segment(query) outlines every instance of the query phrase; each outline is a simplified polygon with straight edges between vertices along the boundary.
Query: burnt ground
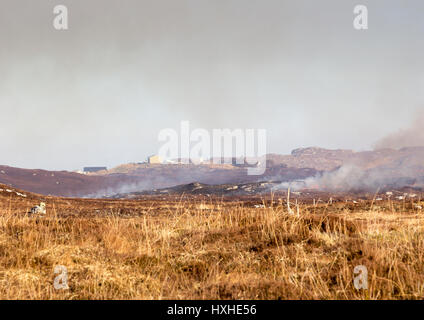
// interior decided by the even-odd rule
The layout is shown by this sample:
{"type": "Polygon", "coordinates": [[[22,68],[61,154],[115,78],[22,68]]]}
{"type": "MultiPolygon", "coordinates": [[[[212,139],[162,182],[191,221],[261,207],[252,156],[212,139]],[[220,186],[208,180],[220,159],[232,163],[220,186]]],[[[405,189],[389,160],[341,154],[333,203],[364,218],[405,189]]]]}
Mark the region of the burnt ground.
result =
{"type": "MultiPolygon", "coordinates": [[[[228,184],[216,185],[197,183],[199,182],[174,187],[122,194],[118,194],[110,197],[114,199],[146,199],[144,198],[169,199],[191,198],[194,199],[223,199],[223,201],[233,201],[237,200],[243,202],[276,199],[280,198],[287,199],[288,191],[286,184],[280,181],[264,181],[260,182],[255,182],[236,184],[228,184]]],[[[323,191],[315,189],[304,189],[289,192],[291,200],[296,199],[304,203],[331,202],[353,202],[371,200],[377,201],[390,200],[399,200],[404,201],[421,199],[424,195],[424,190],[421,188],[405,187],[399,188],[392,188],[390,186],[373,191],[365,190],[337,191],[323,191]]]]}
{"type": "MultiPolygon", "coordinates": [[[[163,192],[170,189],[128,195],[122,198],[92,199],[57,197],[30,193],[0,184],[0,211],[6,212],[11,211],[25,215],[33,206],[42,202],[46,202],[48,214],[60,217],[85,217],[114,216],[127,217],[149,215],[164,215],[173,214],[179,210],[199,209],[199,205],[206,210],[210,206],[220,205],[228,209],[232,207],[261,208],[279,206],[287,207],[287,190],[278,190],[260,194],[232,193],[238,189],[228,190],[229,194],[223,194],[217,191],[229,189],[232,185],[209,186],[196,183],[171,189],[175,192],[163,192]]],[[[350,193],[339,193],[321,192],[314,190],[291,191],[289,200],[290,206],[293,210],[298,206],[306,206],[317,213],[325,211],[339,212],[345,210],[351,211],[366,210],[376,206],[390,210],[395,206],[399,209],[420,211],[418,204],[424,199],[424,193],[409,189],[388,191],[392,194],[382,193],[368,193],[364,192],[350,193]]],[[[263,184],[244,184],[240,186],[241,190],[254,187],[265,188],[263,184]]]]}

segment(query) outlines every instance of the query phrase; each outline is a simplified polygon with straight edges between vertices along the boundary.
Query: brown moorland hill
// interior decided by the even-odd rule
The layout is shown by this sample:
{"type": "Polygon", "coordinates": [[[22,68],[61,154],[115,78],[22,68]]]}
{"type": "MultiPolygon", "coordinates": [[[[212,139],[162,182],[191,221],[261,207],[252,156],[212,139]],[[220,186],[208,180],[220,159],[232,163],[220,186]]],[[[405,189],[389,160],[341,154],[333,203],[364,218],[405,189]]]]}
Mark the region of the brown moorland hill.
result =
{"type": "Polygon", "coordinates": [[[65,171],[51,171],[36,169],[25,169],[6,166],[0,166],[0,182],[11,187],[22,189],[27,191],[45,195],[68,196],[83,196],[83,195],[96,192],[101,189],[112,187],[124,182],[132,182],[131,176],[112,176],[86,175],[65,171]]]}
{"type": "Polygon", "coordinates": [[[286,181],[301,180],[318,175],[324,172],[334,171],[345,165],[354,165],[365,172],[360,175],[366,177],[372,175],[374,179],[381,180],[380,176],[389,181],[409,181],[408,178],[417,178],[423,182],[424,172],[424,147],[396,149],[384,149],[372,151],[356,152],[349,150],[331,150],[319,148],[306,148],[294,150],[291,155],[282,155],[270,154],[266,156],[267,166],[265,173],[260,176],[247,176],[247,169],[229,164],[217,165],[211,164],[193,165],[171,164],[167,165],[129,164],[119,166],[108,171],[87,175],[72,172],[23,169],[4,166],[0,166],[0,182],[11,186],[39,194],[72,197],[98,197],[109,196],[120,193],[137,192],[161,188],[165,188],[197,182],[207,184],[234,184],[263,181],[286,181]]]}

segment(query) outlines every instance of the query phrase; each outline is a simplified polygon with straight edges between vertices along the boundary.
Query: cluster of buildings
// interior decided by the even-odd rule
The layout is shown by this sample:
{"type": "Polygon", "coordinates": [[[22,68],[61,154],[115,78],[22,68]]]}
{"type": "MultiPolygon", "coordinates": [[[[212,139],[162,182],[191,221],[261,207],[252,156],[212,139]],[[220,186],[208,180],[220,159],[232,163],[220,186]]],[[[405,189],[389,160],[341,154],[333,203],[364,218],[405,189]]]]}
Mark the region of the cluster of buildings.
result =
{"type": "MultiPolygon", "coordinates": [[[[78,171],[78,173],[85,174],[96,173],[102,171],[107,171],[107,167],[99,166],[97,167],[84,167],[82,171],[78,171]]],[[[144,163],[153,164],[162,164],[163,162],[160,156],[156,155],[153,155],[148,157],[146,162],[142,162],[144,163]]]]}
{"type": "MultiPolygon", "coordinates": [[[[146,158],[148,159],[144,162],[138,163],[139,164],[162,164],[166,163],[175,164],[187,163],[181,159],[178,159],[174,161],[169,160],[163,161],[163,159],[158,155],[152,155],[146,158]]],[[[229,159],[222,159],[221,163],[231,164],[240,167],[253,166],[248,164],[247,163],[245,159],[240,159],[233,158],[229,159]]],[[[84,166],[83,171],[79,171],[79,173],[84,174],[96,173],[102,171],[107,171],[107,167],[104,167],[100,166],[98,167],[85,167],[84,166]]],[[[203,164],[203,159],[200,159],[199,162],[203,164]]],[[[211,159],[210,162],[213,163],[215,159],[211,159]]],[[[191,163],[192,163],[191,159],[188,163],[191,163]]]]}

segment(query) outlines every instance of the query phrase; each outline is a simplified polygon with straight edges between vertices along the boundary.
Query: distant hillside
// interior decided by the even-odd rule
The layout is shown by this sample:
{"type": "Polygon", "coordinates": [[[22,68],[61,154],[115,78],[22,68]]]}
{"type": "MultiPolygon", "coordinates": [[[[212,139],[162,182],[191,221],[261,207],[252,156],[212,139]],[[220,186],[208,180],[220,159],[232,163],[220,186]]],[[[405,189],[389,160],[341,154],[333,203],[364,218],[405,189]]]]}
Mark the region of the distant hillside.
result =
{"type": "Polygon", "coordinates": [[[268,154],[266,158],[276,164],[283,164],[289,167],[296,168],[311,168],[320,171],[328,171],[333,170],[355,156],[355,153],[351,150],[331,150],[315,147],[303,148],[293,150],[291,155],[268,154]]]}
{"type": "Polygon", "coordinates": [[[351,150],[331,150],[320,148],[312,147],[293,150],[291,155],[283,155],[271,154],[267,155],[267,159],[272,161],[275,164],[283,164],[289,167],[296,168],[312,168],[319,171],[330,171],[346,164],[352,164],[365,169],[370,169],[380,167],[390,167],[397,168],[414,166],[418,170],[422,172],[424,168],[424,147],[416,147],[404,148],[399,150],[389,149],[384,149],[372,151],[355,152],[351,150]]]}
{"type": "MultiPolygon", "coordinates": [[[[288,155],[267,154],[267,167],[263,176],[248,176],[245,168],[228,164],[224,165],[187,165],[171,164],[167,165],[127,164],[96,174],[85,175],[71,172],[22,169],[5,166],[0,166],[0,183],[39,194],[72,197],[98,197],[109,196],[119,193],[128,193],[170,187],[197,182],[207,184],[221,184],[244,183],[263,181],[283,181],[303,180],[309,177],[319,176],[327,172],[336,172],[340,168],[347,165],[356,167],[364,172],[358,177],[365,179],[371,175],[375,181],[387,180],[392,181],[409,181],[416,178],[421,182],[424,176],[424,147],[406,148],[400,150],[384,149],[375,151],[355,152],[351,150],[330,150],[314,147],[293,150],[292,154],[288,155]]],[[[359,175],[350,171],[348,178],[352,179],[359,175]]],[[[339,173],[336,177],[325,177],[331,179],[344,179],[339,173]]]]}
{"type": "Polygon", "coordinates": [[[124,175],[120,176],[110,176],[86,175],[64,171],[53,171],[24,169],[5,166],[0,166],[0,182],[11,187],[22,189],[27,191],[45,195],[68,196],[82,196],[91,193],[96,192],[101,189],[115,186],[124,182],[129,183],[133,181],[130,177],[124,175]]]}

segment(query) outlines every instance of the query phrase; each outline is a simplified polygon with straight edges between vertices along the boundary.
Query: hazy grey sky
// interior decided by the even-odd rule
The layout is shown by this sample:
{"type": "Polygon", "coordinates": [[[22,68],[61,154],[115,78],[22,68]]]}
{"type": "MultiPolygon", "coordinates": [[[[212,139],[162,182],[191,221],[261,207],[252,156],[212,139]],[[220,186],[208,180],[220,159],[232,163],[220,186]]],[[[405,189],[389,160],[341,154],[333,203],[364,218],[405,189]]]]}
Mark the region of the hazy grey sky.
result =
{"type": "Polygon", "coordinates": [[[106,165],[110,167],[122,163],[144,160],[147,155],[157,152],[160,144],[157,140],[158,130],[169,127],[178,129],[181,120],[189,120],[193,128],[263,128],[268,130],[269,152],[286,153],[297,147],[315,146],[361,150],[371,148],[377,140],[410,124],[424,105],[424,2],[420,0],[393,1],[307,0],[190,0],[113,0],[1,0],[0,5],[0,101],[1,115],[0,164],[31,168],[76,169],[86,165],[106,165]],[[369,30],[359,32],[353,28],[353,7],[358,4],[366,4],[369,10],[369,30]],[[58,31],[53,28],[53,6],[65,4],[69,10],[69,31],[58,31]]]}

